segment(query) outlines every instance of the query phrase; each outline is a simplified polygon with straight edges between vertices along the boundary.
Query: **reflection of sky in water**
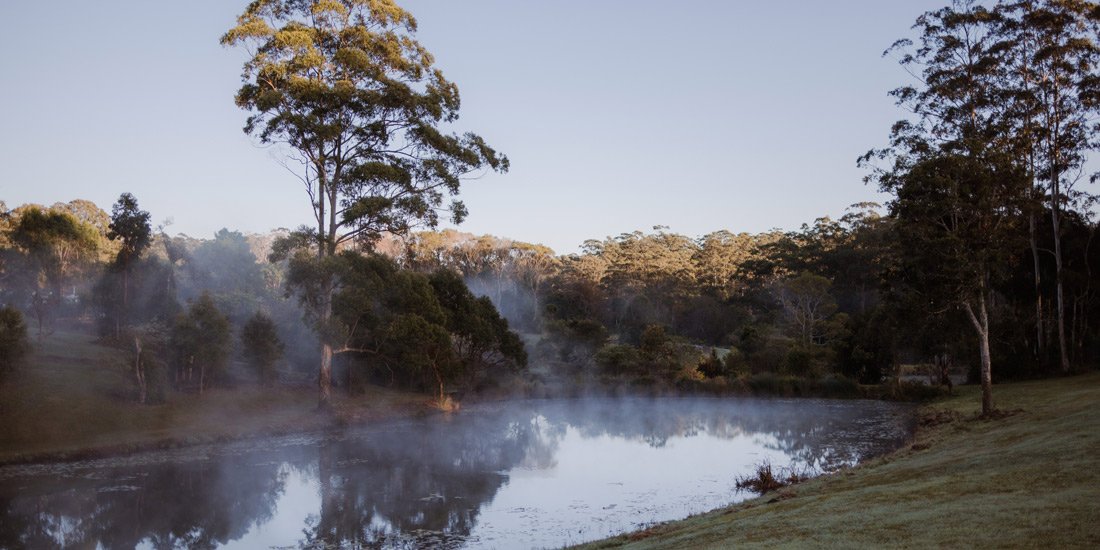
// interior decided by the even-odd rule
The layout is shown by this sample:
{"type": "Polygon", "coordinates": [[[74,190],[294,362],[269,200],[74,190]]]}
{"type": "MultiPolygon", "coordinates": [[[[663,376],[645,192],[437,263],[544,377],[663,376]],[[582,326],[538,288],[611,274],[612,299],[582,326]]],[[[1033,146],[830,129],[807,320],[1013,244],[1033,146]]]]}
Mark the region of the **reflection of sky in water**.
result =
{"type": "Polygon", "coordinates": [[[740,436],[725,441],[702,434],[692,437],[674,437],[663,447],[655,448],[640,440],[606,436],[585,438],[570,426],[559,444],[555,466],[544,470],[517,468],[509,472],[509,482],[481,512],[479,522],[471,534],[470,546],[517,546],[554,547],[627,531],[652,522],[674,519],[715,508],[735,501],[732,472],[743,472],[762,459],[786,464],[784,453],[763,448],[756,437],[740,436]]]}
{"type": "Polygon", "coordinates": [[[288,468],[284,465],[284,470],[288,470],[284,494],[277,503],[275,512],[271,520],[254,526],[245,536],[226,544],[224,548],[256,549],[279,545],[289,545],[301,538],[302,530],[308,516],[317,510],[319,498],[318,494],[319,490],[316,478],[288,468]]]}
{"type": "Polygon", "coordinates": [[[559,547],[709,510],[750,496],[734,491],[734,479],[765,459],[780,467],[790,463],[841,464],[896,446],[908,431],[907,408],[885,403],[687,399],[682,400],[605,400],[496,404],[448,418],[403,421],[362,430],[344,439],[291,438],[67,465],[0,469],[0,548],[62,545],[105,547],[223,546],[229,548],[297,547],[315,542],[334,546],[559,547]]]}

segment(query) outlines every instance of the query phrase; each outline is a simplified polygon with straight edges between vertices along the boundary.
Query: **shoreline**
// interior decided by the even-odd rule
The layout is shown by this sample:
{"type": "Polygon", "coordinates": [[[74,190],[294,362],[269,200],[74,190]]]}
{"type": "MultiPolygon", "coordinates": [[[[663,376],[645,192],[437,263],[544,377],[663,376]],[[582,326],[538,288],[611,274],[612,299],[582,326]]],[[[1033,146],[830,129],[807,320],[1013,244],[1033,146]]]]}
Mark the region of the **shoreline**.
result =
{"type": "Polygon", "coordinates": [[[1095,405],[1100,402],[1100,372],[1071,377],[996,385],[994,395],[1003,414],[990,420],[978,417],[978,387],[959,387],[954,395],[919,407],[919,424],[909,445],[853,467],[705,513],[573,547],[585,549],[624,548],[692,548],[816,546],[845,547],[920,546],[1019,546],[1044,540],[1056,547],[1095,547],[1100,541],[1100,528],[1093,519],[1100,516],[1100,476],[1094,467],[1100,465],[1100,435],[1093,429],[1100,421],[1095,405]]]}
{"type": "MultiPolygon", "coordinates": [[[[0,454],[0,467],[68,463],[111,458],[149,452],[166,451],[211,445],[219,445],[293,436],[330,435],[346,430],[360,428],[370,424],[428,417],[448,413],[432,405],[433,399],[428,395],[412,394],[423,399],[419,405],[393,407],[383,410],[358,408],[356,401],[370,398],[344,397],[333,412],[326,415],[314,410],[305,422],[292,425],[282,425],[245,433],[202,433],[147,439],[137,438],[131,441],[97,445],[75,446],[53,450],[17,452],[7,455],[0,454]]],[[[727,399],[829,400],[846,401],[860,400],[879,401],[884,400],[867,397],[853,397],[843,398],[818,396],[760,395],[731,393],[721,394],[687,391],[674,394],[669,393],[649,394],[602,394],[563,396],[499,396],[472,399],[461,403],[462,410],[526,401],[608,399],[636,398],[641,399],[679,399],[702,398],[727,399]]],[[[312,397],[312,391],[283,390],[279,393],[306,393],[312,397]]],[[[228,393],[237,390],[224,390],[228,393]]]]}
{"type": "MultiPolygon", "coordinates": [[[[338,404],[333,412],[325,413],[311,411],[312,416],[298,417],[304,421],[251,430],[246,433],[236,432],[203,432],[154,438],[143,438],[140,433],[123,433],[123,438],[130,436],[132,440],[98,445],[83,445],[53,450],[33,450],[0,455],[0,468],[38,464],[57,464],[110,458],[149,452],[166,451],[213,445],[219,445],[293,436],[329,435],[348,429],[364,426],[369,422],[386,422],[430,416],[444,412],[431,406],[430,398],[423,396],[423,403],[390,407],[383,410],[366,408],[351,402],[356,398],[349,398],[338,404]]],[[[298,393],[291,390],[284,390],[284,393],[298,393]]]]}
{"type": "MultiPolygon", "coordinates": [[[[89,333],[66,329],[50,337],[50,346],[35,349],[24,371],[0,385],[0,465],[70,462],[133,453],[306,433],[322,433],[377,420],[433,415],[440,412],[430,395],[368,385],[357,395],[335,394],[331,414],[318,414],[314,387],[257,387],[213,388],[201,394],[171,392],[164,404],[141,405],[134,402],[126,352],[100,343],[89,333]]],[[[904,401],[919,395],[892,394],[891,386],[857,386],[852,382],[833,389],[828,383],[774,375],[757,377],[765,383],[722,384],[695,384],[682,387],[635,386],[621,380],[602,385],[599,380],[579,388],[536,386],[520,392],[488,393],[467,396],[464,406],[520,399],[618,397],[667,397],[879,399],[904,401]]]]}

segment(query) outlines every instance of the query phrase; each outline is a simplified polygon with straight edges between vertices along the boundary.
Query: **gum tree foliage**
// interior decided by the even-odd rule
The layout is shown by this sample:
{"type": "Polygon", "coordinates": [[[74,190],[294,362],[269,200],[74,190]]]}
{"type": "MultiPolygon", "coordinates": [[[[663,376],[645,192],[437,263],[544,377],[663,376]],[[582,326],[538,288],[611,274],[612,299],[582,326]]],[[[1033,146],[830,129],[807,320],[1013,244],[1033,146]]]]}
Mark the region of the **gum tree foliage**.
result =
{"type": "Polygon", "coordinates": [[[181,284],[181,298],[185,299],[199,295],[205,291],[209,292],[222,311],[237,325],[243,324],[256,309],[266,293],[263,269],[257,262],[246,238],[242,233],[222,228],[216,233],[213,240],[205,240],[186,255],[183,271],[187,276],[185,284],[181,284]]]}
{"type": "Polygon", "coordinates": [[[978,339],[983,390],[983,413],[992,412],[990,333],[989,311],[995,282],[1008,264],[1004,256],[1011,248],[1011,225],[1020,214],[1020,198],[1028,193],[1026,182],[1002,151],[1001,140],[1010,127],[1003,87],[1010,45],[1002,41],[998,33],[1000,14],[970,0],[956,0],[952,5],[920,16],[914,26],[920,34],[916,47],[911,40],[899,40],[889,51],[901,52],[901,64],[919,79],[919,85],[899,87],[890,93],[914,113],[914,119],[897,122],[891,131],[889,148],[868,153],[860,161],[883,160],[892,163],[888,168],[876,170],[869,178],[897,197],[889,206],[896,219],[904,260],[914,263],[901,273],[910,277],[910,287],[949,308],[962,309],[972,323],[978,339]]]}
{"type": "Polygon", "coordinates": [[[190,305],[187,312],[177,315],[171,328],[169,343],[171,357],[175,372],[175,380],[179,386],[196,386],[200,394],[212,382],[223,380],[227,373],[231,339],[231,330],[228,318],[219,311],[211,296],[205,293],[190,305]]]}
{"type": "Polygon", "coordinates": [[[732,296],[744,293],[749,274],[744,271],[744,264],[754,258],[757,246],[757,237],[746,233],[734,234],[728,231],[720,230],[706,235],[699,239],[698,248],[694,258],[698,271],[698,282],[706,291],[723,300],[728,299],[732,296]]]}
{"type": "Polygon", "coordinates": [[[247,362],[255,371],[262,385],[266,386],[271,385],[275,378],[275,364],[283,356],[284,346],[278,335],[276,326],[272,319],[258,310],[245,324],[242,328],[240,337],[243,351],[247,362]]]}
{"type": "Polygon", "coordinates": [[[498,312],[488,297],[475,297],[460,277],[452,271],[440,270],[429,276],[429,283],[444,312],[444,326],[450,334],[453,345],[464,370],[472,372],[491,367],[521,367],[526,365],[527,357],[522,343],[516,334],[509,330],[509,324],[498,312]]]}
{"type": "Polygon", "coordinates": [[[537,332],[541,329],[542,299],[543,287],[558,270],[560,262],[551,249],[545,246],[486,235],[478,236],[447,229],[442,231],[422,231],[406,236],[395,243],[394,255],[402,266],[418,271],[428,273],[441,269],[450,269],[461,273],[468,286],[476,293],[490,296],[497,307],[515,328],[530,332],[537,332]]]}
{"type": "Polygon", "coordinates": [[[122,300],[121,308],[115,308],[116,316],[116,338],[120,334],[122,326],[128,322],[130,299],[130,280],[133,266],[151,242],[150,214],[138,207],[137,199],[131,193],[123,193],[113,206],[107,235],[110,240],[119,242],[119,248],[113,268],[122,274],[121,282],[122,300]]]}
{"type": "MultiPolygon", "coordinates": [[[[404,233],[416,225],[436,226],[441,209],[449,212],[453,221],[461,222],[467,211],[460,201],[443,202],[458,193],[463,176],[489,169],[505,172],[509,162],[474,133],[451,134],[444,128],[458,120],[460,102],[458,90],[435,66],[433,56],[413,37],[417,27],[415,18],[390,0],[254,0],[220,41],[224,45],[245,47],[249,53],[236,103],[250,114],[244,129],[264,144],[280,145],[288,166],[305,185],[315,218],[306,231],[318,262],[321,291],[314,316],[323,335],[332,317],[332,297],[336,289],[335,265],[328,263],[341,245],[355,241],[369,250],[385,232],[404,233]]],[[[333,342],[323,337],[319,376],[320,406],[325,408],[330,394],[333,342]]]]}
{"type": "Polygon", "coordinates": [[[827,330],[826,321],[837,312],[837,303],[830,293],[831,282],[828,278],[803,271],[797,276],[783,280],[776,285],[774,295],[793,334],[802,346],[807,347],[823,343],[827,330]]]}
{"type": "Polygon", "coordinates": [[[1054,312],[1061,369],[1070,369],[1070,347],[1067,342],[1063,243],[1066,212],[1087,197],[1073,186],[1081,177],[1087,154],[1098,147],[1096,112],[1100,90],[1097,70],[1100,54],[1097,39],[1100,4],[1078,0],[1001,0],[990,7],[971,0],[957,0],[949,6],[920,16],[914,28],[921,32],[918,41],[901,40],[889,51],[901,53],[900,61],[920,83],[899,88],[892,93],[917,116],[913,120],[898,122],[892,134],[893,149],[923,154],[937,148],[951,154],[979,155],[989,147],[1008,157],[1027,176],[1021,184],[1028,199],[1023,216],[1027,219],[1035,300],[1035,350],[1042,358],[1045,344],[1041,250],[1050,248],[1054,264],[1054,312]],[[1046,209],[1051,221],[1050,243],[1040,243],[1036,217],[1046,209]]]}
{"type": "Polygon", "coordinates": [[[93,227],[83,223],[67,212],[42,209],[34,204],[17,210],[17,218],[9,234],[11,241],[21,253],[20,258],[25,268],[19,271],[21,281],[16,285],[25,289],[25,296],[36,319],[38,335],[41,339],[47,330],[53,311],[61,302],[64,286],[88,263],[94,259],[98,243],[98,235],[93,227]]]}
{"type": "Polygon", "coordinates": [[[525,366],[527,358],[521,342],[488,299],[475,297],[456,273],[444,269],[428,275],[400,268],[390,259],[376,255],[367,256],[346,252],[339,255],[341,287],[334,298],[334,326],[339,330],[329,337],[339,344],[334,351],[350,354],[381,377],[391,383],[435,391],[442,397],[446,387],[460,385],[467,387],[484,379],[494,368],[517,369],[525,366]]]}
{"type": "Polygon", "coordinates": [[[146,254],[132,262],[128,279],[128,309],[123,312],[123,275],[117,264],[110,266],[117,269],[108,269],[92,288],[92,303],[100,313],[97,331],[102,338],[114,338],[120,342],[125,338],[126,328],[158,321],[168,326],[181,309],[177,298],[175,268],[171,263],[152,254],[146,254]]]}
{"type": "Polygon", "coordinates": [[[902,263],[901,276],[911,288],[915,289],[924,302],[944,311],[953,308],[962,308],[977,334],[981,361],[982,407],[984,415],[993,411],[991,377],[990,316],[995,286],[1006,276],[1011,254],[1019,248],[1019,206],[1023,199],[1019,182],[1025,178],[1008,162],[1001,164],[961,155],[940,155],[922,160],[903,175],[895,188],[897,198],[891,204],[892,213],[896,216],[902,263]]]}
{"type": "Polygon", "coordinates": [[[999,84],[1008,112],[1004,147],[1012,153],[1029,180],[1029,231],[1034,269],[1037,338],[1041,348],[1043,342],[1040,249],[1036,234],[1036,217],[1043,199],[1047,200],[1051,226],[1055,267],[1055,308],[1060,365],[1063,372],[1070,370],[1070,350],[1066,334],[1064,226],[1073,206],[1082,204],[1085,194],[1073,188],[1081,178],[1088,154],[1100,148],[1098,115],[1100,110],[1100,47],[1097,38],[1100,28],[1100,3],[1077,0],[1008,0],[998,2],[995,12],[999,15],[997,33],[1008,49],[1003,60],[1007,72],[999,84]]]}

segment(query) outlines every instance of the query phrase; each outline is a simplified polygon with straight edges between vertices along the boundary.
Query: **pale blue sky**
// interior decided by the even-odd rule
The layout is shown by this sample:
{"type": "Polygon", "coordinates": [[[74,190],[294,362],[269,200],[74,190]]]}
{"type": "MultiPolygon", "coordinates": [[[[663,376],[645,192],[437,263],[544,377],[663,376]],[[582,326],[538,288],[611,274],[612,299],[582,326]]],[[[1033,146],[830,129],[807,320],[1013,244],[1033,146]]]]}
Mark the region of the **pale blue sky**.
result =
{"type": "MultiPolygon", "coordinates": [[[[547,244],[562,253],[573,252],[583,240],[661,225],[695,237],[718,229],[757,232],[773,228],[792,229],[823,215],[839,216],[850,203],[883,198],[862,183],[855,157],[884,143],[891,122],[904,115],[885,93],[909,78],[893,60],[879,56],[895,39],[906,36],[917,14],[946,4],[946,0],[755,1],[557,0],[410,0],[401,3],[420,20],[419,39],[435,54],[439,68],[460,87],[463,100],[461,128],[478,132],[513,161],[510,174],[470,181],[462,192],[471,214],[461,229],[547,244]]],[[[133,192],[158,223],[172,217],[171,231],[209,238],[221,226],[252,232],[301,225],[309,220],[308,200],[299,183],[240,130],[246,115],[233,104],[244,53],[219,47],[218,39],[248,2],[224,0],[64,2],[0,2],[0,75],[0,198],[10,206],[88,198],[108,210],[121,191],[133,192]]]]}

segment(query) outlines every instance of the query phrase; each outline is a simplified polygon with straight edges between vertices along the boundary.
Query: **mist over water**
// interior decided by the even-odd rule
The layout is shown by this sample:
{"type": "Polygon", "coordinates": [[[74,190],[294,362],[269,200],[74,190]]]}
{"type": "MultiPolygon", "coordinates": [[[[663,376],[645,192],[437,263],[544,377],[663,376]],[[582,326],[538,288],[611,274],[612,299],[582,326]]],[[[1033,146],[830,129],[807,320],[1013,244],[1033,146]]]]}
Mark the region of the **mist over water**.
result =
{"type": "Polygon", "coordinates": [[[798,464],[828,471],[898,447],[911,433],[912,415],[908,406],[884,402],[692,398],[656,398],[527,401],[477,405],[456,415],[390,422],[337,435],[288,437],[74,463],[0,468],[0,547],[234,547],[552,547],[582,542],[711,509],[752,496],[735,492],[734,479],[765,459],[777,465],[798,464]]]}

